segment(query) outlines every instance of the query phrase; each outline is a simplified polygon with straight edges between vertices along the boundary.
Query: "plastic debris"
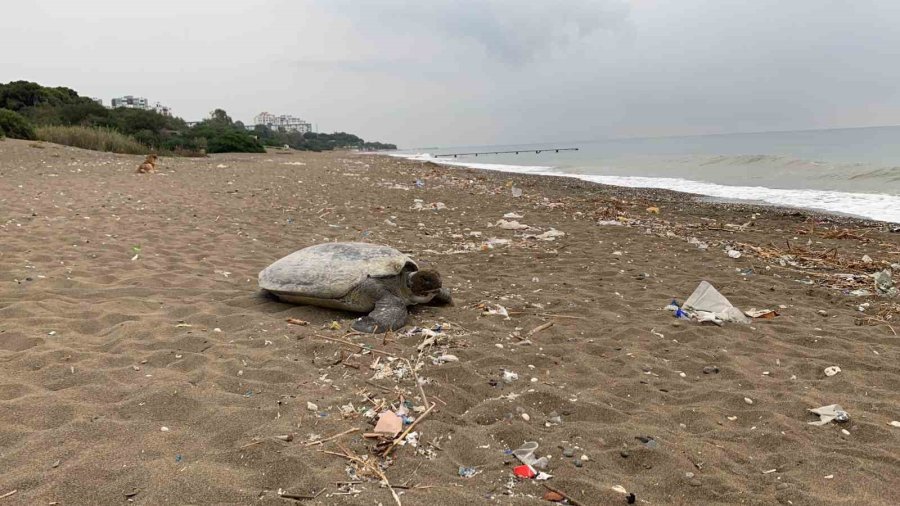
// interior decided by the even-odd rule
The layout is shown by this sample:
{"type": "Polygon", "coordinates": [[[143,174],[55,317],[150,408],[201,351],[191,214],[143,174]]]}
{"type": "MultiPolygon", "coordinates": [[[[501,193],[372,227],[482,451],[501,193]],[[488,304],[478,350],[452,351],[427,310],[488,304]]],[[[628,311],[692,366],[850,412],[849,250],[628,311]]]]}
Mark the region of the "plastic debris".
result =
{"type": "MultiPolygon", "coordinates": [[[[526,442],[519,448],[511,452],[516,458],[526,466],[530,468],[534,472],[534,468],[541,469],[546,469],[549,464],[549,458],[546,456],[539,458],[535,458],[535,452],[539,446],[538,442],[529,441],[531,442],[526,442]]],[[[541,479],[539,476],[537,479],[541,479]]]]}
{"type": "Polygon", "coordinates": [[[420,211],[429,210],[438,211],[447,209],[447,206],[441,202],[436,202],[427,204],[426,205],[422,199],[414,199],[414,205],[409,209],[420,211]]]}
{"type": "Polygon", "coordinates": [[[476,475],[481,473],[481,471],[474,467],[459,466],[458,473],[460,477],[465,478],[471,478],[476,475]]]}
{"type": "Polygon", "coordinates": [[[450,354],[442,354],[432,359],[432,363],[435,365],[440,365],[444,363],[451,362],[459,362],[459,358],[454,355],[450,354]]]}
{"type": "Polygon", "coordinates": [[[727,250],[727,255],[731,258],[735,259],[739,259],[742,255],[743,254],[739,251],[731,249],[727,250]]]}
{"type": "Polygon", "coordinates": [[[885,270],[878,272],[873,275],[876,293],[883,296],[894,297],[898,295],[898,290],[894,285],[892,278],[892,271],[886,268],[885,270]]]}
{"type": "Polygon", "coordinates": [[[494,224],[500,228],[506,230],[525,230],[530,228],[529,226],[518,222],[519,221],[513,220],[509,221],[501,219],[494,224]]]}
{"type": "Polygon", "coordinates": [[[509,212],[503,215],[504,220],[505,219],[520,219],[524,218],[524,215],[521,215],[514,212],[509,212]]]}
{"type": "Polygon", "coordinates": [[[507,370],[503,370],[502,376],[502,380],[506,383],[511,383],[514,381],[518,380],[519,378],[518,374],[512,371],[507,370]]]}
{"type": "Polygon", "coordinates": [[[522,196],[523,195],[523,191],[519,188],[515,187],[512,187],[511,191],[513,197],[518,198],[522,196]]]}
{"type": "Polygon", "coordinates": [[[537,235],[529,235],[525,238],[533,238],[544,241],[553,241],[559,238],[566,236],[566,233],[552,228],[551,229],[541,234],[537,235]]]}
{"type": "Polygon", "coordinates": [[[381,414],[373,432],[381,435],[385,435],[394,438],[401,432],[403,425],[403,419],[390,411],[386,411],[381,414]]]}
{"type": "Polygon", "coordinates": [[[689,314],[700,322],[708,321],[720,325],[724,322],[731,322],[747,324],[750,320],[738,309],[733,305],[707,281],[702,281],[691,295],[685,302],[682,307],[689,314]]]}
{"type": "Polygon", "coordinates": [[[744,312],[745,315],[751,318],[755,318],[770,319],[774,318],[780,314],[775,310],[768,309],[764,309],[758,310],[753,308],[744,312]]]}
{"type": "Polygon", "coordinates": [[[821,420],[809,422],[807,423],[811,425],[822,426],[834,421],[840,423],[848,422],[851,416],[839,405],[833,404],[809,410],[810,412],[819,416],[821,420]]]}
{"type": "Polygon", "coordinates": [[[510,319],[509,313],[506,308],[498,304],[484,304],[483,306],[484,310],[483,315],[495,315],[502,316],[506,319],[510,319]]]}
{"type": "Polygon", "coordinates": [[[698,249],[703,250],[707,250],[710,246],[706,243],[701,241],[695,237],[690,237],[687,242],[690,244],[695,245],[698,249]]]}
{"type": "Polygon", "coordinates": [[[520,478],[527,479],[531,479],[537,476],[537,472],[529,465],[521,465],[514,468],[513,471],[514,475],[520,478]]]}

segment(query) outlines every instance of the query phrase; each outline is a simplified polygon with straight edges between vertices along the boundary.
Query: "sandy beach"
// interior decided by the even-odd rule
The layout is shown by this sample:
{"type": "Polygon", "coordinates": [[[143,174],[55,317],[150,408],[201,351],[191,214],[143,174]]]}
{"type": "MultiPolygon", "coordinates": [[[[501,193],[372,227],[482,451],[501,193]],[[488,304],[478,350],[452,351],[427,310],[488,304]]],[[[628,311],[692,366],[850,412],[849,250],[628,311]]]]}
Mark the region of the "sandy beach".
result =
{"type": "Polygon", "coordinates": [[[158,174],[134,174],[143,157],[92,152],[49,144],[5,139],[0,150],[0,505],[163,504],[397,504],[390,491],[360,469],[380,468],[403,504],[544,504],[545,483],[584,505],[625,504],[631,492],[637,504],[900,504],[900,468],[900,393],[899,300],[876,296],[871,275],[900,262],[900,234],[881,224],[773,208],[702,202],[680,193],[607,187],[570,179],[494,173],[363,154],[295,152],[161,159],[158,174]],[[259,292],[256,275],[270,263],[300,248],[325,241],[362,241],[391,245],[440,272],[456,297],[454,307],[416,307],[405,330],[382,336],[348,335],[354,314],[281,303],[259,292]],[[718,326],[677,319],[663,308],[674,299],[683,302],[706,279],[740,309],[777,309],[778,317],[718,326]],[[362,466],[347,456],[378,460],[368,409],[406,406],[413,420],[433,403],[435,407],[414,427],[419,444],[398,446],[381,466],[362,466]],[[548,481],[514,479],[515,458],[508,452],[528,441],[538,441],[537,456],[549,456],[548,481]],[[808,409],[837,403],[850,414],[850,422],[814,426],[808,409]],[[460,468],[473,467],[474,477],[460,477],[460,468]],[[364,352],[335,338],[377,350],[364,352]]]}

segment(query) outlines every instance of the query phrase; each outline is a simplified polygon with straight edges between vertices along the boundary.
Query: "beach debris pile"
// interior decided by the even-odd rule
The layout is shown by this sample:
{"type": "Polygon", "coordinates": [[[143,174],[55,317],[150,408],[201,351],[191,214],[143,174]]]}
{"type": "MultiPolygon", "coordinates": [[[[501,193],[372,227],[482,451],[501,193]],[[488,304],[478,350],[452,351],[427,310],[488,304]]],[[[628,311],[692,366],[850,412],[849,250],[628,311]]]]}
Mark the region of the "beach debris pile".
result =
{"type": "MultiPolygon", "coordinates": [[[[675,317],[695,320],[701,323],[709,322],[720,326],[726,322],[746,324],[750,321],[747,315],[734,306],[707,281],[702,281],[695,290],[680,307],[675,300],[664,309],[672,311],[675,317]]],[[[775,313],[770,310],[763,314],[775,313]]]]}

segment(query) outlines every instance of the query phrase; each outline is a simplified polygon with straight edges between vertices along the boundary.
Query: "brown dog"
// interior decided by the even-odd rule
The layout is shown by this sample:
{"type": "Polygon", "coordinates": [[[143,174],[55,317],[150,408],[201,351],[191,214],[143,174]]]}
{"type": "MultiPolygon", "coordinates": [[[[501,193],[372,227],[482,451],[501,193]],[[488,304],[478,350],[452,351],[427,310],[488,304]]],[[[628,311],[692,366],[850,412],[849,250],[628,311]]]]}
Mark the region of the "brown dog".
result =
{"type": "Polygon", "coordinates": [[[144,162],[140,164],[137,170],[137,173],[154,173],[156,169],[155,168],[157,161],[158,157],[154,154],[149,154],[146,158],[144,162]]]}

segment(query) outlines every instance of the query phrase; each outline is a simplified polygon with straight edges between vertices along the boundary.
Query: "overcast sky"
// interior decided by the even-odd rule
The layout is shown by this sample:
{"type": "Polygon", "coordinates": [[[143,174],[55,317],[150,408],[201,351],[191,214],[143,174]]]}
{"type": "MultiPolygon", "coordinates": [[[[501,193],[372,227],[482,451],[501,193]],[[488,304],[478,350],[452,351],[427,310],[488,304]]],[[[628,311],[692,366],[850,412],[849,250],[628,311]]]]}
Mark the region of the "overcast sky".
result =
{"type": "Polygon", "coordinates": [[[131,94],[168,104],[179,117],[196,121],[218,106],[247,123],[260,111],[297,115],[317,125],[320,131],[342,130],[408,147],[583,140],[618,137],[900,124],[900,0],[271,0],[34,0],[5,4],[0,24],[0,82],[23,79],[72,88],[85,95],[103,98],[131,94]]]}

